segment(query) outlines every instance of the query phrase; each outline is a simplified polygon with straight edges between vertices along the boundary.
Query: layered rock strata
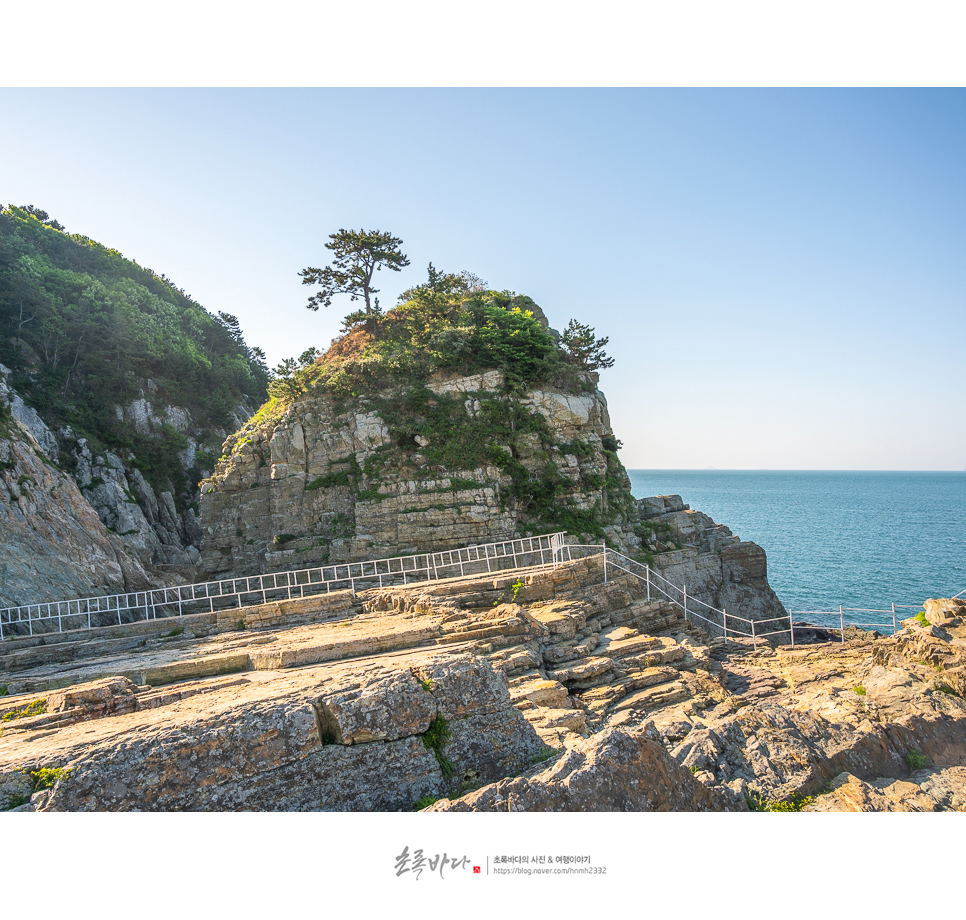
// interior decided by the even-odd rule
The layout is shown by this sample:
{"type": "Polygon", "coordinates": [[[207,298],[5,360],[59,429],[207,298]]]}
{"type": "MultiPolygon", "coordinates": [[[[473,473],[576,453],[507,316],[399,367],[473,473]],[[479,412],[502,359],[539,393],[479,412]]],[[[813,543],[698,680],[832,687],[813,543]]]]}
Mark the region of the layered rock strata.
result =
{"type": "MultiPolygon", "coordinates": [[[[279,420],[248,427],[226,445],[228,455],[202,487],[203,561],[212,575],[253,573],[428,551],[503,540],[529,532],[547,532],[555,528],[533,513],[533,487],[556,482],[556,505],[585,521],[592,518],[623,525],[631,503],[626,475],[616,460],[616,446],[604,396],[596,387],[596,375],[586,374],[588,393],[533,389],[521,395],[507,395],[502,374],[496,370],[470,376],[437,375],[427,382],[429,411],[454,411],[454,427],[438,430],[417,415],[411,423],[428,434],[411,435],[392,411],[399,393],[345,405],[326,393],[314,393],[293,403],[279,420]],[[518,419],[488,445],[491,457],[502,455],[508,460],[461,466],[458,456],[444,469],[428,461],[426,454],[446,441],[457,456],[462,425],[483,425],[490,415],[518,419]],[[533,484],[522,494],[519,481],[529,477],[533,484]]],[[[631,530],[610,527],[620,546],[640,544],[631,530]]]]}
{"type": "Polygon", "coordinates": [[[133,624],[48,644],[27,638],[4,643],[0,679],[9,696],[0,699],[0,794],[22,809],[189,809],[396,810],[449,794],[434,810],[740,810],[782,806],[826,810],[961,810],[966,802],[963,601],[928,601],[923,617],[908,621],[894,638],[871,635],[795,647],[709,638],[683,621],[678,607],[647,599],[641,582],[630,577],[604,579],[599,560],[587,559],[554,569],[322,597],[182,619],[133,624]],[[53,789],[34,789],[36,776],[56,776],[53,789]],[[131,778],[147,776],[144,790],[131,778]]]}
{"type": "MultiPolygon", "coordinates": [[[[739,623],[739,619],[765,621],[759,629],[763,633],[779,633],[787,622],[787,612],[767,581],[767,560],[765,550],[753,542],[740,540],[727,526],[715,523],[707,514],[690,509],[677,494],[640,499],[637,503],[639,522],[637,527],[654,568],[672,584],[686,587],[693,598],[721,610],[732,613],[741,632],[750,632],[749,623],[739,623]]],[[[705,627],[720,633],[724,623],[721,615],[711,613],[696,604],[694,613],[709,619],[705,627]]]]}

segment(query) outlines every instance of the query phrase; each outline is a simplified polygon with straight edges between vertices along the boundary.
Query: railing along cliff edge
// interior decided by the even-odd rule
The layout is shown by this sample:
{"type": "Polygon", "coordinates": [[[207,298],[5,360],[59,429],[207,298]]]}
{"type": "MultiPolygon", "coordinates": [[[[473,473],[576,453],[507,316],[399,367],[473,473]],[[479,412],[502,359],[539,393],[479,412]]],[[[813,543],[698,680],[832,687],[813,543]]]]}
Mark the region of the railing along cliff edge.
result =
{"type": "Polygon", "coordinates": [[[608,581],[608,571],[618,571],[636,578],[645,585],[648,600],[661,597],[674,603],[683,613],[687,622],[700,624],[710,635],[726,639],[738,636],[751,639],[756,648],[757,641],[776,636],[795,645],[795,632],[814,632],[816,627],[827,628],[821,624],[804,625],[794,623],[794,616],[838,618],[841,642],[846,642],[845,631],[847,626],[871,629],[891,629],[894,634],[899,628],[898,610],[920,610],[922,605],[905,605],[892,603],[890,609],[848,608],[840,606],[837,611],[789,611],[785,616],[763,619],[750,619],[715,607],[689,594],[686,585],[676,585],[657,573],[648,565],[636,561],[613,549],[597,544],[565,544],[561,549],[561,558],[568,559],[602,556],[604,582],[608,581]],[[875,622],[845,622],[845,612],[889,615],[887,619],[880,619],[875,622]]]}
{"type": "Polygon", "coordinates": [[[559,532],[432,553],[340,564],[136,592],[0,608],[0,639],[165,618],[222,610],[349,589],[354,593],[360,584],[369,587],[440,581],[447,578],[553,565],[582,558],[601,557],[604,583],[614,571],[633,577],[643,585],[648,601],[660,596],[678,606],[687,622],[701,625],[711,636],[751,638],[756,647],[758,641],[774,636],[795,645],[795,630],[803,631],[803,625],[794,623],[794,615],[838,618],[841,641],[845,641],[845,626],[898,630],[898,610],[919,610],[919,605],[892,604],[890,609],[840,608],[836,611],[799,611],[768,619],[750,619],[715,607],[689,594],[686,586],[674,584],[650,567],[604,545],[567,543],[567,533],[559,532]],[[845,612],[891,615],[889,619],[870,623],[845,622],[845,612]]]}
{"type": "Polygon", "coordinates": [[[560,532],[548,535],[528,537],[439,552],[332,565],[135,592],[0,608],[0,638],[48,633],[180,616],[304,597],[344,589],[355,591],[360,584],[368,587],[438,581],[445,578],[555,564],[567,534],[560,532]]]}

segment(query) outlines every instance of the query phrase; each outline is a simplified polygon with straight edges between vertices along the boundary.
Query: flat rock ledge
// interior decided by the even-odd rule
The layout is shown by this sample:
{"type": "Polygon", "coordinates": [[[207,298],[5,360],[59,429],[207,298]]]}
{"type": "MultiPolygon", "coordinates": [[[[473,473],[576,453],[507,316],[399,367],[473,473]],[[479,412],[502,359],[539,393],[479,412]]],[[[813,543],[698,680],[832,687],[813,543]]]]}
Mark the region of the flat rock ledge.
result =
{"type": "Polygon", "coordinates": [[[852,630],[796,647],[707,638],[666,602],[649,602],[634,579],[604,578],[598,562],[583,560],[550,569],[306,599],[232,613],[144,623],[87,633],[4,641],[0,651],[0,810],[521,811],[966,811],[966,601],[933,599],[893,637],[852,630]]]}

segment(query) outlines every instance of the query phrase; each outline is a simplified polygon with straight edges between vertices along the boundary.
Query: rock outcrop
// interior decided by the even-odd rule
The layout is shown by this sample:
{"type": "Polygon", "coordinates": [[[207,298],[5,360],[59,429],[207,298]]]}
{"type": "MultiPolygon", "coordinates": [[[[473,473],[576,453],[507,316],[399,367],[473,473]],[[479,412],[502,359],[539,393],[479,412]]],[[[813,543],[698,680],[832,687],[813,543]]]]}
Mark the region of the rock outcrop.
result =
{"type": "MultiPolygon", "coordinates": [[[[14,401],[14,414],[7,416],[0,435],[0,607],[131,590],[140,590],[154,583],[139,561],[129,554],[121,539],[109,533],[71,478],[56,467],[44,450],[46,428],[39,419],[28,415],[29,428],[19,421],[24,409],[14,401]]],[[[6,407],[0,393],[0,410],[6,407]]]]}
{"type": "Polygon", "coordinates": [[[406,554],[508,539],[526,532],[544,532],[609,524],[611,537],[621,546],[640,542],[627,525],[632,506],[627,478],[615,455],[616,446],[604,396],[596,387],[596,375],[584,375],[585,391],[578,393],[541,389],[513,395],[505,391],[503,374],[496,370],[469,376],[435,375],[420,392],[417,408],[402,409],[407,394],[391,393],[347,403],[319,390],[292,403],[280,418],[249,425],[225,445],[226,457],[202,487],[201,510],[204,564],[211,575],[244,574],[406,554]],[[470,433],[485,440],[486,462],[479,462],[479,453],[460,448],[470,433]],[[541,507],[541,493],[553,484],[553,506],[541,507]]]}
{"type": "MultiPolygon", "coordinates": [[[[0,408],[13,417],[8,427],[15,440],[29,440],[27,454],[36,454],[57,479],[72,478],[71,499],[61,506],[49,505],[44,512],[48,526],[59,532],[89,531],[91,509],[99,521],[91,539],[109,535],[115,548],[104,558],[113,558],[120,550],[129,579],[117,577],[117,560],[91,571],[87,554],[72,556],[77,541],[64,541],[62,559],[53,562],[49,532],[45,538],[49,549],[35,556],[36,536],[20,544],[19,529],[5,532],[5,552],[24,560],[37,559],[39,568],[14,566],[7,580],[23,603],[126,590],[125,585],[160,584],[166,580],[163,574],[195,577],[200,560],[201,527],[193,507],[177,496],[174,485],[157,493],[135,464],[137,459],[131,451],[116,453],[109,450],[93,451],[85,438],[78,438],[68,426],[53,433],[39,416],[8,383],[9,371],[0,364],[0,408]],[[82,568],[88,574],[79,578],[62,577],[66,571],[82,568]],[[39,559],[51,559],[49,579],[44,577],[39,559]],[[51,592],[58,583],[64,587],[51,592]],[[64,520],[55,520],[62,512],[64,520]]],[[[185,438],[181,459],[184,471],[194,470],[199,462],[199,437],[205,437],[185,410],[167,405],[159,417],[149,401],[140,399],[132,423],[147,436],[162,437],[167,429],[185,438]]],[[[37,480],[36,472],[23,467],[14,476],[21,486],[37,480]]],[[[251,412],[240,406],[235,419],[238,425],[251,412]]],[[[129,408],[116,407],[119,417],[126,417],[129,408]]],[[[223,438],[225,430],[214,434],[223,438]]]]}
{"type": "Polygon", "coordinates": [[[932,601],[893,638],[862,637],[792,646],[711,638],[684,620],[678,606],[646,598],[645,586],[631,576],[604,579],[600,559],[589,558],[554,568],[307,598],[244,609],[137,623],[42,642],[38,637],[7,640],[0,651],[0,720],[0,798],[25,810],[125,809],[396,810],[432,805],[434,810],[962,810],[966,804],[966,706],[962,676],[966,602],[932,601]]]}
{"type": "Polygon", "coordinates": [[[653,565],[656,571],[689,590],[694,598],[748,620],[776,620],[786,613],[768,584],[765,551],[684,504],[679,495],[632,500],[602,392],[596,389],[596,375],[585,375],[586,393],[545,390],[506,393],[502,373],[490,371],[472,376],[435,376],[429,381],[418,411],[450,418],[452,427],[441,429],[401,411],[399,393],[347,402],[320,391],[294,401],[280,417],[248,426],[226,444],[226,458],[202,488],[203,556],[212,577],[291,569],[443,549],[567,529],[573,541],[608,543],[653,565]],[[515,420],[512,426],[493,425],[488,455],[508,460],[452,466],[443,470],[431,460],[442,445],[458,459],[462,425],[471,427],[495,415],[515,420]],[[552,502],[542,507],[536,499],[548,484],[554,488],[552,502]]]}
{"type": "Polygon", "coordinates": [[[620,728],[608,728],[578,744],[543,772],[532,776],[502,780],[452,801],[444,800],[431,805],[426,811],[486,812],[747,811],[747,805],[741,800],[725,796],[698,783],[690,772],[677,765],[670,757],[653,729],[628,730],[620,728]]]}
{"type": "MultiPolygon", "coordinates": [[[[675,584],[686,587],[693,597],[745,620],[766,621],[760,631],[774,633],[787,624],[787,612],[767,581],[767,562],[765,550],[751,541],[742,541],[726,526],[717,524],[706,514],[690,509],[677,494],[640,499],[637,504],[640,521],[638,528],[656,571],[675,584]]],[[[698,608],[695,613],[709,617],[706,628],[722,627],[722,618],[698,608]]],[[[748,625],[744,624],[741,631],[748,632],[748,625]]]]}
{"type": "Polygon", "coordinates": [[[465,782],[488,782],[525,767],[543,746],[523,716],[510,704],[505,677],[478,659],[423,653],[363,664],[308,668],[279,673],[268,680],[242,683],[168,703],[162,710],[143,709],[58,732],[57,751],[70,764],[43,805],[45,811],[168,811],[172,810],[351,811],[410,810],[423,796],[439,796],[458,789],[465,782]]]}

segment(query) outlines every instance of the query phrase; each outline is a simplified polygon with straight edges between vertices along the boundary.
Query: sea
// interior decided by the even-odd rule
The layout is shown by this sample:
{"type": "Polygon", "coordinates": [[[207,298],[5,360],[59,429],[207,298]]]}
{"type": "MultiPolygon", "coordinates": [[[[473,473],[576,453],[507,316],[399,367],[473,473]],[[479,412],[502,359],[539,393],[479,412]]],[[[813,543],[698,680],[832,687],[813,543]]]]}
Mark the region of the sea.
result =
{"type": "MultiPolygon", "coordinates": [[[[634,497],[677,494],[693,509],[703,512],[745,540],[752,540],[767,551],[768,580],[785,607],[794,611],[836,611],[841,607],[857,610],[890,610],[892,604],[919,608],[925,599],[950,597],[966,590],[966,472],[746,471],[628,470],[634,497]]],[[[872,622],[871,615],[846,609],[845,622],[872,622]]],[[[900,609],[899,618],[915,615],[916,610],[900,609]]],[[[827,618],[811,617],[812,622],[820,623],[827,618]]]]}

